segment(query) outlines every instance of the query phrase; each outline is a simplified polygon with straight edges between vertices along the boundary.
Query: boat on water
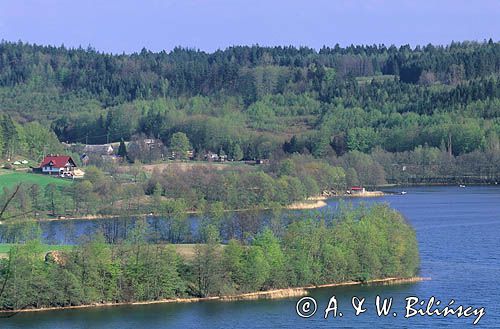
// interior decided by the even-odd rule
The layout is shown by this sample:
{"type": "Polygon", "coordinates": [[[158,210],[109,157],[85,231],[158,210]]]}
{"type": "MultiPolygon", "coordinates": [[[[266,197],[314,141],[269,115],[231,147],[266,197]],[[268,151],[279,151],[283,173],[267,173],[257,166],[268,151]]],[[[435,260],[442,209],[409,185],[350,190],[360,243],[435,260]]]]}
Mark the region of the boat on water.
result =
{"type": "Polygon", "coordinates": [[[462,184],[460,184],[459,187],[461,188],[465,188],[466,186],[462,184]]]}
{"type": "Polygon", "coordinates": [[[405,191],[401,191],[400,193],[401,195],[405,195],[408,193],[405,191]]]}

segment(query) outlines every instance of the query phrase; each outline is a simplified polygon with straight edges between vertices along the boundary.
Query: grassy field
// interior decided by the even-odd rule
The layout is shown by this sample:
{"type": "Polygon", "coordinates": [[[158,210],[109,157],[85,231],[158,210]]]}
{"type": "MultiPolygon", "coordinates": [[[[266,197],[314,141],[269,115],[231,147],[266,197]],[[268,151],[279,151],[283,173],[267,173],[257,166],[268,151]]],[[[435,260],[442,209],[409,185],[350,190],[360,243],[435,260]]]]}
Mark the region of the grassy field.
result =
{"type": "MultiPolygon", "coordinates": [[[[173,244],[176,251],[182,258],[189,261],[194,259],[195,255],[195,250],[196,244],[173,244]]],[[[43,245],[43,250],[44,254],[50,251],[68,251],[74,247],[70,245],[43,245]]],[[[9,250],[16,244],[0,243],[0,258],[4,258],[8,256],[9,250]]],[[[225,245],[220,245],[223,247],[225,245]]]]}
{"type": "MultiPolygon", "coordinates": [[[[172,244],[179,255],[181,257],[186,260],[190,261],[193,260],[196,254],[196,248],[197,244],[172,244]]],[[[226,245],[221,244],[222,245],[220,245],[223,249],[226,245]]],[[[198,245],[202,245],[204,244],[200,244],[198,245]]]]}
{"type": "MultiPolygon", "coordinates": [[[[150,175],[155,169],[161,172],[165,169],[170,168],[174,168],[177,170],[185,171],[187,170],[199,168],[205,168],[209,170],[227,170],[231,171],[240,170],[245,171],[256,170],[256,166],[251,166],[241,161],[237,161],[233,162],[230,161],[222,163],[218,162],[194,161],[187,161],[183,162],[179,161],[169,161],[156,164],[150,164],[142,165],[142,169],[150,175]]],[[[123,166],[124,170],[128,170],[130,167],[123,166]]]]}
{"type": "Polygon", "coordinates": [[[396,77],[393,75],[377,75],[375,76],[370,76],[356,77],[356,82],[357,80],[358,84],[363,85],[371,83],[374,80],[378,82],[382,82],[386,80],[392,80],[396,77]]]}
{"type": "Polygon", "coordinates": [[[71,180],[63,179],[46,175],[29,173],[23,172],[15,172],[10,170],[6,170],[0,169],[0,191],[5,187],[9,188],[16,185],[18,183],[23,182],[21,183],[38,184],[42,188],[51,183],[55,184],[59,186],[66,186],[71,184],[71,180]]]}

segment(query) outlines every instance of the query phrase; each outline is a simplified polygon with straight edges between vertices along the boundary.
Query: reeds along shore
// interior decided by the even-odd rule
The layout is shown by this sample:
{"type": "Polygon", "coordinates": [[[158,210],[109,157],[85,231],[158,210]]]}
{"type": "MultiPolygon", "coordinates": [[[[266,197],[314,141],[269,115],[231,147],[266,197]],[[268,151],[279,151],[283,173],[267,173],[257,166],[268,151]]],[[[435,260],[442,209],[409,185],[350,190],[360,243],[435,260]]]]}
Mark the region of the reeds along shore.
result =
{"type": "Polygon", "coordinates": [[[383,285],[404,284],[415,283],[430,280],[430,278],[419,277],[401,278],[389,278],[369,280],[365,282],[357,281],[352,281],[337,283],[318,285],[314,285],[302,287],[278,289],[233,295],[223,296],[218,296],[199,298],[177,298],[152,301],[131,302],[109,303],[103,303],[73,306],[40,308],[13,310],[0,310],[0,313],[9,314],[24,312],[34,312],[89,308],[118,306],[137,305],[145,305],[171,303],[190,303],[208,301],[237,301],[250,300],[273,299],[282,299],[298,297],[309,295],[310,290],[322,288],[327,288],[345,286],[364,285],[362,284],[375,285],[383,285]]]}

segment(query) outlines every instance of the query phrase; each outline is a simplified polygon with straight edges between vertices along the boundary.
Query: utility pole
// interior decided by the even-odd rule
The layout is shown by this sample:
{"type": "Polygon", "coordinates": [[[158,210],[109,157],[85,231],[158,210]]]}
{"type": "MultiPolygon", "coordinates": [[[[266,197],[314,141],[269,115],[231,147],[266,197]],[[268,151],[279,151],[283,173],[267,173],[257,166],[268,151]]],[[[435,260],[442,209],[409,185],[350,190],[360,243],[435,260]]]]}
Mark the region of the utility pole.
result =
{"type": "Polygon", "coordinates": [[[451,133],[449,133],[448,136],[448,153],[451,158],[452,155],[452,144],[451,133]]]}

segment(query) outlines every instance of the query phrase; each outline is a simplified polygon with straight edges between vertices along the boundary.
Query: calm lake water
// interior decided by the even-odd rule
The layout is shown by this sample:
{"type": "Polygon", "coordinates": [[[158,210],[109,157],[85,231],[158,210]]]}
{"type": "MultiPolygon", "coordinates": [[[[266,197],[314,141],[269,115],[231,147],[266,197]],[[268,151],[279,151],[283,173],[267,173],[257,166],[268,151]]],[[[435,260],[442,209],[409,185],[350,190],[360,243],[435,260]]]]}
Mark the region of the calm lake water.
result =
{"type": "MultiPolygon", "coordinates": [[[[473,318],[416,317],[404,319],[405,297],[414,296],[427,300],[433,295],[445,305],[452,299],[465,306],[485,307],[486,314],[477,326],[487,328],[500,328],[500,206],[500,187],[417,187],[405,188],[407,195],[394,195],[368,200],[352,200],[356,203],[386,202],[403,213],[416,230],[421,256],[421,276],[433,278],[432,280],[413,284],[390,286],[368,286],[319,289],[310,294],[318,301],[318,312],[310,318],[304,319],[296,316],[295,307],[298,298],[269,301],[213,302],[118,307],[19,314],[9,319],[0,319],[0,328],[45,328],[49,329],[72,328],[208,328],[339,328],[425,328],[434,327],[465,328],[472,327],[473,318]],[[392,311],[398,316],[377,317],[374,302],[377,294],[384,298],[394,297],[392,311]],[[340,311],[343,317],[323,319],[322,314],[333,294],[337,297],[340,311]],[[366,312],[356,317],[350,303],[352,296],[365,297],[366,312]]],[[[328,207],[337,207],[337,201],[330,199],[328,207]]]]}

